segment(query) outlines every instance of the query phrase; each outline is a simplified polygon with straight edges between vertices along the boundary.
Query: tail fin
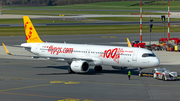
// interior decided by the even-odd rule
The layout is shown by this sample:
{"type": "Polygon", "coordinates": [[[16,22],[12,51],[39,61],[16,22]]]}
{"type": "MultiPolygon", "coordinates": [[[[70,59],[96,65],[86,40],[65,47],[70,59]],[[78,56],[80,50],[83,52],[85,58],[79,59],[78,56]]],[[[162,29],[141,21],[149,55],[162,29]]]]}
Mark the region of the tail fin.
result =
{"type": "Polygon", "coordinates": [[[128,38],[127,39],[128,47],[132,47],[128,38]]]}
{"type": "Polygon", "coordinates": [[[23,16],[24,24],[25,31],[27,43],[43,43],[43,42],[40,38],[35,29],[31,21],[28,16],[23,16]]]}

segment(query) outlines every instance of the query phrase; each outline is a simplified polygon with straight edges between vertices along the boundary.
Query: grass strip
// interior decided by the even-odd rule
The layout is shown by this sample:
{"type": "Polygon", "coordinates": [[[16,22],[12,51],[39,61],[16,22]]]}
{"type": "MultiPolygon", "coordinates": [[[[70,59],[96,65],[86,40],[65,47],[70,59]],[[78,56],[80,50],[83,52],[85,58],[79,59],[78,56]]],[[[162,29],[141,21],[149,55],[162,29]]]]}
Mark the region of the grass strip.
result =
{"type": "MultiPolygon", "coordinates": [[[[58,19],[51,20],[47,20],[41,19],[43,20],[35,19],[31,19],[31,20],[33,24],[36,23],[81,23],[84,21],[68,21],[66,20],[67,21],[63,20],[56,20],[58,19]]],[[[23,19],[0,19],[0,24],[23,24],[23,19]]]]}
{"type": "MultiPolygon", "coordinates": [[[[139,1],[113,1],[111,2],[103,2],[95,3],[79,4],[66,5],[60,6],[49,6],[33,7],[2,7],[5,8],[12,8],[29,9],[113,9],[118,10],[116,9],[123,10],[139,10],[140,5],[139,4],[138,5],[139,1]]],[[[143,1],[143,10],[147,10],[160,11],[167,11],[168,4],[167,1],[154,1],[150,3],[150,1],[143,1]]],[[[171,2],[170,0],[170,7],[171,11],[176,11],[180,8],[179,3],[180,5],[180,1],[176,1],[172,0],[171,2]]]]}
{"type": "MultiPolygon", "coordinates": [[[[41,27],[39,26],[35,27],[39,35],[72,35],[89,34],[114,34],[121,33],[119,34],[128,33],[139,33],[139,25],[105,25],[101,26],[49,26],[41,27]]],[[[22,27],[0,27],[0,36],[21,36],[25,35],[24,28],[22,27]]],[[[163,31],[163,26],[153,26],[152,31],[152,33],[162,33],[164,30],[163,31]]],[[[145,25],[143,25],[143,33],[149,33],[149,26],[145,25]]],[[[170,28],[171,32],[180,32],[180,28],[174,27],[172,27],[170,28]]],[[[167,32],[167,26],[165,30],[167,32]]]]}
{"type": "MultiPolygon", "coordinates": [[[[31,19],[31,20],[33,24],[38,23],[86,23],[87,21],[88,20],[83,21],[85,20],[80,21],[76,21],[60,20],[55,19],[53,20],[47,20],[41,19],[43,20],[39,19],[31,19]]],[[[116,21],[137,21],[141,20],[137,17],[101,17],[97,18],[86,18],[89,19],[103,20],[116,21]]],[[[23,24],[23,19],[0,19],[0,24],[23,24]]],[[[178,18],[170,18],[170,21],[180,21],[180,19],[178,18]]],[[[161,18],[150,18],[154,20],[152,21],[162,21],[161,18]]],[[[142,20],[145,21],[149,21],[149,18],[144,17],[142,20]]],[[[166,21],[168,20],[166,17],[166,21]]]]}

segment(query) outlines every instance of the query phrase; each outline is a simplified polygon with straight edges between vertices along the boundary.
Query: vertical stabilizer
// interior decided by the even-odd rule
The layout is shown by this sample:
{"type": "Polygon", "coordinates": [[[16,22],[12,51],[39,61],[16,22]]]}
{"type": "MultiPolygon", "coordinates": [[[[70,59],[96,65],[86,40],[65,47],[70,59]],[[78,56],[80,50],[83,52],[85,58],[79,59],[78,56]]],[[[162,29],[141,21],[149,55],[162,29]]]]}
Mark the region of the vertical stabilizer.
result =
{"type": "Polygon", "coordinates": [[[25,31],[27,43],[43,43],[43,42],[40,38],[35,29],[31,21],[28,16],[23,16],[24,24],[25,31]]]}
{"type": "Polygon", "coordinates": [[[127,41],[128,47],[132,47],[128,38],[127,37],[127,41]]]}

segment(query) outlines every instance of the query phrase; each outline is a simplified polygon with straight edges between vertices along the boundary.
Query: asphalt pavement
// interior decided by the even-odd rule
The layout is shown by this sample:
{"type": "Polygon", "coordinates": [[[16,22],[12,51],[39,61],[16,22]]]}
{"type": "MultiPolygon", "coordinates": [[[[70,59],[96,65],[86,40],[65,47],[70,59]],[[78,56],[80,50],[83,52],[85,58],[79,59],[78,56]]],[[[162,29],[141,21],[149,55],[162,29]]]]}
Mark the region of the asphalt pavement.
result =
{"type": "MultiPolygon", "coordinates": [[[[49,61],[44,59],[34,59],[27,57],[33,55],[19,47],[11,47],[15,45],[19,45],[25,41],[25,36],[16,36],[8,37],[0,37],[0,41],[5,43],[9,51],[18,56],[10,56],[6,54],[2,46],[0,46],[0,67],[1,65],[0,73],[0,80],[1,84],[0,89],[0,100],[5,101],[42,101],[40,100],[49,101],[113,101],[135,101],[168,100],[180,100],[179,93],[180,85],[180,81],[164,81],[155,79],[151,77],[139,77],[137,68],[133,68],[129,67],[128,70],[115,70],[108,66],[103,66],[103,72],[95,72],[92,66],[88,73],[84,74],[69,74],[67,71],[68,66],[66,63],[62,62],[49,61]],[[127,73],[130,70],[132,73],[131,80],[128,80],[127,73]],[[21,55],[28,55],[25,57],[19,56],[21,55]]],[[[96,35],[64,35],[44,36],[40,36],[43,41],[54,42],[61,42],[85,44],[93,44],[125,46],[127,36],[131,40],[139,40],[139,34],[98,34],[96,35]]],[[[172,71],[176,71],[180,74],[179,63],[178,59],[179,54],[178,52],[154,51],[154,53],[160,58],[161,64],[157,67],[164,67],[172,71]]],[[[154,42],[157,42],[158,37],[161,37],[161,33],[154,33],[152,38],[154,42]]],[[[151,73],[153,68],[146,68],[141,72],[147,73],[151,73]]],[[[144,34],[142,39],[148,43],[148,34],[144,34]]],[[[178,37],[178,33],[172,33],[170,37],[178,37]]]]}

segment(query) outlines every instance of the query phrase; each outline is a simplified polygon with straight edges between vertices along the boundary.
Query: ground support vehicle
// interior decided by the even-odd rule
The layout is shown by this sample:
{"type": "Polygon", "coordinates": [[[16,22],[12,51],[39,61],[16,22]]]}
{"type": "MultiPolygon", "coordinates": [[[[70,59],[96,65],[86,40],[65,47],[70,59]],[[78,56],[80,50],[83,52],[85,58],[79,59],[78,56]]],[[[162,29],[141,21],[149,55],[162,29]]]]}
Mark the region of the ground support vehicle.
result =
{"type": "Polygon", "coordinates": [[[132,41],[131,44],[132,47],[136,47],[143,48],[145,47],[146,43],[141,43],[138,41],[132,41]]]}
{"type": "Polygon", "coordinates": [[[165,68],[154,68],[153,73],[153,77],[156,79],[161,79],[165,81],[170,80],[178,80],[178,77],[177,72],[172,72],[168,70],[165,68]]]}
{"type": "Polygon", "coordinates": [[[166,38],[163,38],[159,39],[159,45],[164,48],[167,50],[165,51],[172,51],[179,52],[180,50],[180,39],[176,38],[169,38],[169,40],[166,38]]]}
{"type": "Polygon", "coordinates": [[[132,41],[131,44],[132,48],[133,47],[145,48],[152,51],[153,50],[157,51],[161,50],[165,50],[167,48],[163,48],[161,45],[153,44],[147,44],[146,46],[146,43],[139,43],[139,41],[132,41]]]}

